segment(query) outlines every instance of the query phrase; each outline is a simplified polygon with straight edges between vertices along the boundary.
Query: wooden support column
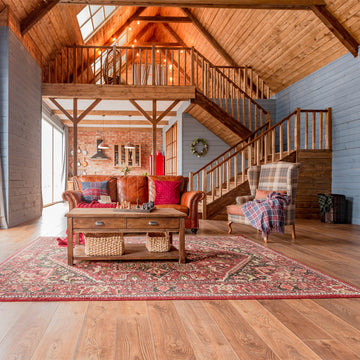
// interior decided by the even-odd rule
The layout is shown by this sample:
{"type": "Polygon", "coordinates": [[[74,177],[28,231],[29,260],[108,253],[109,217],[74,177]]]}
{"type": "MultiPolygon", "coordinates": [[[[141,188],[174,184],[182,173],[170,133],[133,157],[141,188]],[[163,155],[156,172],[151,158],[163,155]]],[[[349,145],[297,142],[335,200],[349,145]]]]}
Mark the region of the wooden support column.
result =
{"type": "Polygon", "coordinates": [[[152,126],[152,175],[156,175],[156,146],[157,136],[156,131],[157,127],[156,116],[156,100],[153,100],[153,107],[152,126]]]}
{"type": "Polygon", "coordinates": [[[64,109],[54,98],[49,98],[67,118],[69,118],[73,125],[73,176],[77,176],[77,149],[78,145],[77,143],[78,129],[78,125],[80,121],[81,121],[100,103],[101,99],[97,99],[86,109],[78,116],[78,99],[76,98],[73,99],[73,106],[72,117],[69,112],[64,109]]]}

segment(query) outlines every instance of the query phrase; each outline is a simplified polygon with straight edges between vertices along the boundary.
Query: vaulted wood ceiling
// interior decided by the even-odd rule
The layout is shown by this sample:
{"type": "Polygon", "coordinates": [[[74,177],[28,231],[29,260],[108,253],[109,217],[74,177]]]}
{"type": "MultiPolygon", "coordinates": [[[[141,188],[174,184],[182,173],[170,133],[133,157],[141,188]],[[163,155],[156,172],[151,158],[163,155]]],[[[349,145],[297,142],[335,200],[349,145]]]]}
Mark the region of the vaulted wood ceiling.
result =
{"type": "MultiPolygon", "coordinates": [[[[134,38],[139,31],[144,33],[143,41],[163,42],[170,43],[182,41],[188,46],[193,46],[213,63],[219,65],[229,65],[229,58],[239,65],[250,65],[270,87],[275,92],[279,91],[341,56],[349,51],[312,10],[290,9],[286,10],[219,8],[213,7],[195,7],[190,9],[191,14],[220,46],[228,56],[227,61],[195,25],[187,22],[167,24],[168,30],[161,22],[148,25],[143,20],[139,25],[133,23],[134,38]]],[[[76,15],[84,6],[78,3],[110,4],[120,2],[100,0],[94,1],[74,0],[40,0],[3,0],[12,13],[17,34],[43,68],[63,47],[83,43],[76,15]],[[21,36],[20,23],[24,29],[36,10],[47,6],[52,8],[21,36]]],[[[358,43],[360,42],[360,2],[356,0],[325,0],[326,8],[358,43]]],[[[88,43],[94,45],[109,44],[113,35],[125,26],[126,22],[138,7],[126,7],[122,6],[117,12],[88,43]]],[[[140,16],[187,16],[180,7],[147,7],[140,16]]],[[[146,6],[156,2],[132,0],[124,2],[146,6]]],[[[157,0],[157,4],[177,4],[186,0],[163,1],[157,0]]],[[[274,3],[293,4],[301,0],[279,0],[274,3]]],[[[212,1],[222,7],[225,1],[212,1]]],[[[229,4],[237,2],[234,0],[228,0],[229,4]]],[[[197,6],[203,2],[199,1],[193,6],[197,6]]]]}

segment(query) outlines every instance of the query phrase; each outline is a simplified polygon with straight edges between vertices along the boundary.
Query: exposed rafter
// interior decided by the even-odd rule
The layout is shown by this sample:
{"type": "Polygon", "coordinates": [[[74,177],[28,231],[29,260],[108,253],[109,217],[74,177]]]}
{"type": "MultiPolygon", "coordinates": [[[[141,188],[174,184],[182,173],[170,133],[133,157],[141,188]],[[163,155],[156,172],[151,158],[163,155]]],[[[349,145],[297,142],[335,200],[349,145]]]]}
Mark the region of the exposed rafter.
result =
{"type": "MultiPolygon", "coordinates": [[[[325,5],[324,0],[211,0],[213,1],[205,0],[127,0],[92,0],[91,4],[106,5],[131,6],[164,7],[173,7],[192,8],[196,7],[209,8],[236,8],[240,9],[244,8],[249,9],[307,9],[313,5],[325,5]]],[[[84,5],[89,3],[89,0],[60,0],[61,3],[68,4],[80,4],[84,5]]]]}
{"type": "Polygon", "coordinates": [[[325,6],[314,5],[311,8],[313,11],[319,18],[328,28],[340,41],[352,54],[355,58],[358,54],[358,50],[359,44],[353,37],[333,15],[329,11],[325,6]]]}
{"type": "Polygon", "coordinates": [[[193,22],[188,17],[170,16],[138,16],[133,19],[136,21],[145,21],[155,23],[186,23],[193,22]]]}
{"type": "Polygon", "coordinates": [[[60,0],[50,0],[46,1],[43,1],[41,5],[40,5],[31,12],[20,24],[21,34],[24,35],[43,17],[57,4],[58,4],[60,0]]]}

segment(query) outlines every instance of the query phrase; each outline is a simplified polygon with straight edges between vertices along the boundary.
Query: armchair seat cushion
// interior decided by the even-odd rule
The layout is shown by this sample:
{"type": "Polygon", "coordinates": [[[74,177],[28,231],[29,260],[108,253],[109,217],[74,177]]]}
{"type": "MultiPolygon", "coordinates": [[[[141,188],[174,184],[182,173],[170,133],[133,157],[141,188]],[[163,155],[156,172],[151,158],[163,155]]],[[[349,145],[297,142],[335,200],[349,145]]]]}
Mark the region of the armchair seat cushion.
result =
{"type": "Polygon", "coordinates": [[[229,205],[225,208],[227,208],[227,213],[232,215],[245,216],[242,210],[242,205],[229,205]]]}

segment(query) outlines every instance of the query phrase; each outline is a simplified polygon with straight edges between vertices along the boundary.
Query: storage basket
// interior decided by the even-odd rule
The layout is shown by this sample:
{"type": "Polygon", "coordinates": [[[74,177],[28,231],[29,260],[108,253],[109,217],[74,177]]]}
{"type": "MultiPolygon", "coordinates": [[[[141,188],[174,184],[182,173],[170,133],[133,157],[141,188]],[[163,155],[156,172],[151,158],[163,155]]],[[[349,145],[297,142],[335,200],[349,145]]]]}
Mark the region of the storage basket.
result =
{"type": "Polygon", "coordinates": [[[166,252],[170,251],[171,246],[170,239],[170,233],[166,232],[167,233],[152,233],[150,232],[146,234],[146,247],[149,252],[166,252]]]}
{"type": "Polygon", "coordinates": [[[123,255],[125,248],[123,234],[117,233],[84,233],[85,243],[85,254],[90,256],[109,255],[123,255]]]}

